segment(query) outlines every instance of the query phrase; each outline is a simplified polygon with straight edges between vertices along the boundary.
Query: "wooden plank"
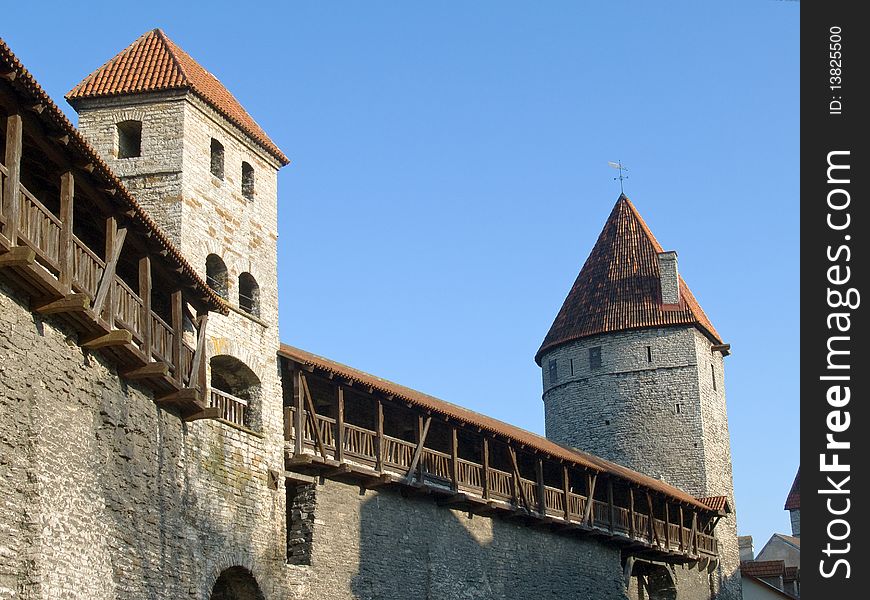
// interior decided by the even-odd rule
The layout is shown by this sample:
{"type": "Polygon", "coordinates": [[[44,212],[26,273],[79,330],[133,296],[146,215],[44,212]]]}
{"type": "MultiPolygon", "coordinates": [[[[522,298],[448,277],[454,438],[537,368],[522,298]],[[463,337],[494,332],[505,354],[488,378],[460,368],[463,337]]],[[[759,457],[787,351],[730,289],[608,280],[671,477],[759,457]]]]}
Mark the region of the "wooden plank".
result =
{"type": "Polygon", "coordinates": [[[344,462],[344,417],[345,403],[343,386],[337,384],[337,396],[336,400],[337,404],[336,409],[336,459],[340,462],[344,462]]]}
{"type": "Polygon", "coordinates": [[[694,511],[692,511],[692,525],[690,533],[689,547],[694,555],[698,555],[697,544],[697,513],[694,511]]]}
{"type": "Polygon", "coordinates": [[[680,522],[679,531],[679,551],[685,553],[684,542],[683,538],[684,518],[684,514],[682,504],[679,507],[679,524],[680,522]]]}
{"type": "Polygon", "coordinates": [[[164,362],[152,362],[144,366],[131,370],[125,372],[121,374],[122,377],[129,380],[158,379],[168,376],[169,370],[169,365],[164,362]]]}
{"type": "Polygon", "coordinates": [[[20,114],[8,114],[6,121],[5,157],[4,164],[7,170],[7,174],[3,195],[6,212],[6,227],[5,235],[14,247],[17,242],[17,232],[19,224],[20,194],[20,170],[22,151],[22,144],[23,122],[20,114]]]}
{"type": "Polygon", "coordinates": [[[74,293],[63,297],[63,298],[34,306],[34,310],[39,313],[48,315],[53,314],[73,312],[84,312],[90,307],[90,298],[85,293],[74,293]]]}
{"type": "Polygon", "coordinates": [[[563,464],[562,469],[562,477],[564,501],[564,517],[566,521],[570,520],[570,483],[568,466],[563,464]]]}
{"type": "Polygon", "coordinates": [[[582,521],[581,522],[587,525],[592,526],[593,509],[595,488],[597,479],[597,474],[591,475],[587,473],[587,501],[582,521]]]}
{"type": "Polygon", "coordinates": [[[384,424],[384,414],[383,403],[381,399],[377,397],[376,404],[377,404],[376,435],[377,452],[376,459],[376,469],[379,473],[383,471],[384,449],[384,434],[383,430],[384,424]]]}
{"type": "MultiPolygon", "coordinates": [[[[198,318],[197,337],[197,344],[191,362],[191,369],[188,381],[188,387],[206,389],[203,373],[201,373],[201,366],[204,366],[206,350],[206,335],[208,319],[208,313],[202,315],[198,318]]],[[[181,371],[181,365],[179,360],[178,366],[178,370],[181,371]]]]}
{"type": "Polygon", "coordinates": [[[294,369],[293,376],[293,389],[294,407],[295,411],[294,416],[294,453],[297,457],[303,454],[303,404],[301,378],[301,371],[294,369]]]}
{"type": "Polygon", "coordinates": [[[483,460],[482,483],[482,496],[485,500],[489,498],[489,443],[488,439],[484,434],[483,439],[482,460],[483,460]]]}
{"type": "Polygon", "coordinates": [[[208,407],[185,416],[183,420],[188,422],[205,419],[219,419],[222,413],[218,407],[208,407]]]}
{"type": "Polygon", "coordinates": [[[9,249],[10,250],[0,256],[0,268],[15,267],[22,267],[34,265],[36,254],[32,248],[26,246],[16,246],[9,249]]]}
{"type": "Polygon", "coordinates": [[[634,497],[634,487],[629,485],[629,517],[630,515],[629,524],[629,537],[633,539],[635,538],[635,520],[634,497]]]}
{"type": "Polygon", "coordinates": [[[315,436],[316,444],[323,458],[328,458],[324,443],[317,420],[317,414],[314,405],[312,396],[305,375],[300,372],[300,376],[303,389],[303,395],[306,402],[315,436]]]}
{"type": "MultiPolygon", "coordinates": [[[[110,259],[106,265],[99,284],[93,305],[94,312],[98,315],[102,313],[104,307],[107,307],[107,321],[114,326],[114,315],[110,312],[114,310],[112,292],[112,285],[114,281],[116,267],[122,250],[127,230],[126,228],[118,228],[115,234],[114,229],[111,225],[107,228],[114,232],[110,242],[107,238],[107,248],[111,248],[111,252],[110,259]]],[[[114,219],[110,217],[108,220],[114,222],[114,219]]]]}
{"type": "Polygon", "coordinates": [[[200,395],[197,390],[189,388],[183,388],[181,389],[155,399],[155,403],[162,404],[174,404],[185,405],[200,402],[200,395]]]}
{"type": "Polygon", "coordinates": [[[512,462],[512,466],[514,474],[514,486],[517,493],[515,495],[522,501],[522,505],[527,511],[531,512],[530,505],[521,482],[522,478],[518,467],[518,463],[515,450],[512,446],[508,446],[510,455],[512,462]]]}
{"type": "Polygon", "coordinates": [[[664,529],[665,541],[665,546],[667,550],[670,550],[670,534],[669,527],[670,523],[669,512],[669,504],[666,499],[664,503],[665,517],[665,525],[664,529]]]}
{"type": "Polygon", "coordinates": [[[152,355],[152,338],[151,315],[152,285],[152,280],[151,261],[150,256],[144,255],[139,261],[138,291],[142,301],[141,313],[140,315],[142,343],[140,348],[147,360],[151,361],[152,355]]]}
{"type": "Polygon", "coordinates": [[[542,515],[546,514],[546,496],[545,485],[543,475],[543,459],[539,457],[536,463],[536,473],[538,500],[538,510],[542,515]]]}
{"type": "MultiPolygon", "coordinates": [[[[420,460],[432,418],[431,416],[427,416],[421,427],[419,427],[418,440],[406,477],[407,482],[411,480],[420,460]]],[[[419,480],[422,482],[422,476],[419,480]]],[[[422,422],[422,417],[419,418],[422,422]]]]}
{"type": "Polygon", "coordinates": [[[125,329],[114,330],[106,334],[81,344],[83,348],[90,349],[97,349],[115,346],[122,346],[132,342],[132,333],[125,329]]]}
{"type": "Polygon", "coordinates": [[[614,532],[615,518],[614,495],[613,488],[613,483],[612,478],[608,477],[607,484],[608,503],[609,513],[609,529],[611,534],[615,533],[614,532]]]}
{"type": "Polygon", "coordinates": [[[658,535],[657,531],[655,527],[655,516],[653,506],[652,498],[650,492],[647,491],[646,496],[648,505],[649,515],[650,540],[655,542],[658,545],[662,545],[658,535]]]}
{"type": "Polygon", "coordinates": [[[171,352],[171,356],[172,364],[176,381],[181,385],[183,380],[183,375],[180,368],[183,337],[183,295],[181,290],[175,290],[171,295],[171,315],[173,336],[171,352]]]}
{"type": "Polygon", "coordinates": [[[451,473],[452,487],[454,491],[458,491],[459,478],[458,475],[458,433],[457,429],[454,425],[451,429],[451,473]]]}
{"type": "Polygon", "coordinates": [[[66,171],[61,175],[60,208],[61,231],[60,232],[58,261],[60,266],[59,281],[66,294],[71,291],[73,270],[73,256],[72,239],[73,233],[74,177],[72,171],[66,171]]]}

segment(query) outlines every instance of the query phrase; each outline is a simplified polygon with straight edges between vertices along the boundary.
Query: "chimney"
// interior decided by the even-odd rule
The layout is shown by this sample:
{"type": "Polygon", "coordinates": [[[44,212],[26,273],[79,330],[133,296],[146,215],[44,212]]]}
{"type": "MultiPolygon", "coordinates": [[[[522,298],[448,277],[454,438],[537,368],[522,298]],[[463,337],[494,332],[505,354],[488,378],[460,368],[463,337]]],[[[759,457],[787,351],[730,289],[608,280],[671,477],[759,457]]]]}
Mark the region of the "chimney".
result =
{"type": "Polygon", "coordinates": [[[752,536],[738,536],[739,558],[741,562],[754,560],[754,553],[753,540],[752,536]]]}
{"type": "Polygon", "coordinates": [[[662,303],[666,305],[675,305],[680,303],[679,278],[677,264],[677,253],[674,251],[668,251],[657,254],[662,296],[662,303]]]}

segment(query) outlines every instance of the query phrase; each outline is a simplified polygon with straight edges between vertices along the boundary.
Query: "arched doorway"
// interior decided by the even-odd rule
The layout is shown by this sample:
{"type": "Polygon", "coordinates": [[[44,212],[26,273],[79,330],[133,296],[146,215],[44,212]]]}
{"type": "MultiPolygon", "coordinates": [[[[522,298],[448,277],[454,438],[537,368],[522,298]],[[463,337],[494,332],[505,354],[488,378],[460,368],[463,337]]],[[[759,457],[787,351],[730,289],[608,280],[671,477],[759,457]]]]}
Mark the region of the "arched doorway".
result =
{"type": "Polygon", "coordinates": [[[227,355],[218,355],[210,358],[210,386],[211,390],[210,397],[211,406],[218,407],[221,411],[221,418],[236,424],[255,430],[259,428],[261,384],[259,378],[245,363],[234,357],[227,355]]]}
{"type": "Polygon", "coordinates": [[[632,578],[636,584],[636,595],[630,595],[638,600],[677,600],[677,592],[673,573],[668,566],[645,561],[639,560],[633,563],[632,578]]]}
{"type": "Polygon", "coordinates": [[[256,581],[251,572],[243,567],[237,566],[224,570],[220,575],[215,583],[210,596],[211,600],[265,600],[263,595],[256,581]]]}

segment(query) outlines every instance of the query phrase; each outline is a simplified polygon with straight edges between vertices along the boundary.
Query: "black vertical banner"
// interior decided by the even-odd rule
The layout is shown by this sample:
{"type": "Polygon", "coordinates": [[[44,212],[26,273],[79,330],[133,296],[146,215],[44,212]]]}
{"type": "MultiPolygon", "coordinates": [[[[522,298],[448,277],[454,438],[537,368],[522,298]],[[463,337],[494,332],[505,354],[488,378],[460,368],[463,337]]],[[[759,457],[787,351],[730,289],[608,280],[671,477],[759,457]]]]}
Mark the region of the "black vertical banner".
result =
{"type": "Polygon", "coordinates": [[[868,222],[868,131],[866,115],[870,107],[866,90],[870,60],[870,24],[859,16],[860,2],[803,2],[801,18],[801,461],[801,596],[810,599],[867,598],[868,494],[870,483],[867,456],[870,451],[870,417],[867,381],[870,377],[866,313],[870,295],[866,284],[870,262],[867,254],[868,222]]]}

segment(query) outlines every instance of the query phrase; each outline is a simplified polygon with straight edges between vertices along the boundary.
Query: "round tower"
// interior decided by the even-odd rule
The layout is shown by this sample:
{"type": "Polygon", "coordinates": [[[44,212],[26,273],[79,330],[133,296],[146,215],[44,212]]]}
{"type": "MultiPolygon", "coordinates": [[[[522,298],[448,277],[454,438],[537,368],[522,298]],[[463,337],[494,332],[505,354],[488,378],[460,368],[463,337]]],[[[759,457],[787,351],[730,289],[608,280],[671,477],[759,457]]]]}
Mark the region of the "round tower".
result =
{"type": "MultiPolygon", "coordinates": [[[[729,507],[734,507],[731,458],[724,385],[724,358],[730,351],[678,273],[677,253],[664,251],[627,196],[620,195],[597,241],[534,359],[542,367],[546,434],[552,440],[613,461],[676,486],[700,498],[725,497],[729,507]]],[[[723,567],[733,573],[738,566],[735,518],[733,514],[716,529],[722,545],[723,567]]]]}

